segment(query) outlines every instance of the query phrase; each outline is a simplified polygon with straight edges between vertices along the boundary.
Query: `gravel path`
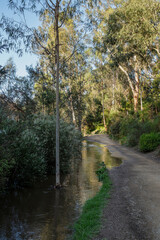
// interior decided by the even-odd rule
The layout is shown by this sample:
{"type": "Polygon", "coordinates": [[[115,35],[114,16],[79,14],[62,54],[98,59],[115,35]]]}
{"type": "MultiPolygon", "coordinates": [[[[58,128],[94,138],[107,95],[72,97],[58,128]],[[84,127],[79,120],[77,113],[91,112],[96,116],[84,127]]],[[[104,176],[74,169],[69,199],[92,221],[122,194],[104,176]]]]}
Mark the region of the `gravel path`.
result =
{"type": "Polygon", "coordinates": [[[143,154],[129,148],[119,145],[118,143],[111,140],[105,135],[97,135],[86,137],[86,140],[98,142],[105,144],[113,156],[122,158],[123,164],[119,167],[114,168],[109,172],[113,185],[111,193],[111,197],[105,208],[104,208],[102,220],[102,228],[98,236],[92,240],[160,240],[160,159],[154,159],[153,154],[143,154]]]}

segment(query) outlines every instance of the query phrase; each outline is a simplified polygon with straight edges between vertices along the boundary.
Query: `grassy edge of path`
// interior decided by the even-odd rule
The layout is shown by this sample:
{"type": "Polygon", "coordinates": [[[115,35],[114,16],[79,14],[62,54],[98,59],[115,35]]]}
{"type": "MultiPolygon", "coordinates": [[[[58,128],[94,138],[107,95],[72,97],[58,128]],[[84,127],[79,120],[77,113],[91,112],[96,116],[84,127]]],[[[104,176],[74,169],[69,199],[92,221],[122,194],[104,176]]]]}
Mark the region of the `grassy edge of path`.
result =
{"type": "Polygon", "coordinates": [[[104,166],[98,170],[97,173],[99,177],[99,178],[103,183],[103,184],[99,192],[92,198],[87,201],[83,207],[82,212],[80,216],[78,221],[75,223],[74,227],[74,231],[73,240],[88,240],[97,235],[100,229],[102,220],[101,219],[102,215],[102,211],[107,202],[110,197],[111,181],[109,177],[108,172],[104,166]]]}

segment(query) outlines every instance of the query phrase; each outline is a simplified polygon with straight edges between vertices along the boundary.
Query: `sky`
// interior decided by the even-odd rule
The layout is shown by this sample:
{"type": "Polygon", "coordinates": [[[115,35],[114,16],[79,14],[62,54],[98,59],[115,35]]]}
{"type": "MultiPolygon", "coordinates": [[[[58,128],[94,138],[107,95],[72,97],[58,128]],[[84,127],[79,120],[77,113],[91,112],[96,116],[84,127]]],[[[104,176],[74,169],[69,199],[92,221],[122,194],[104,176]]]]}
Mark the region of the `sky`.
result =
{"type": "MultiPolygon", "coordinates": [[[[0,54],[0,65],[5,65],[8,59],[11,57],[16,65],[17,72],[17,76],[24,76],[27,74],[26,69],[26,65],[28,66],[32,65],[35,66],[38,60],[38,58],[36,55],[27,53],[24,53],[22,57],[19,57],[15,52],[11,51],[8,53],[4,52],[0,54]]],[[[10,18],[16,19],[18,21],[22,21],[22,19],[13,13],[13,11],[8,8],[8,0],[0,0],[0,18],[4,15],[10,18]]],[[[39,25],[40,25],[40,23],[37,17],[32,14],[27,14],[26,17],[27,25],[31,27],[35,27],[39,25]]],[[[4,36],[4,33],[3,34],[4,36]]]]}

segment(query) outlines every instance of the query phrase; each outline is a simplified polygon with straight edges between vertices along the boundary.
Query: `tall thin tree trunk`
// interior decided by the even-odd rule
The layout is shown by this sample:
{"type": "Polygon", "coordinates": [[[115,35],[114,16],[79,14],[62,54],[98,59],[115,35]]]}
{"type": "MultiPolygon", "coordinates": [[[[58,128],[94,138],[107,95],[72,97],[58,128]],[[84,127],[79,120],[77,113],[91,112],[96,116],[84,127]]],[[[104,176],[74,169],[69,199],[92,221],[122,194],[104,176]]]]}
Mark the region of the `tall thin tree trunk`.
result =
{"type": "Polygon", "coordinates": [[[138,110],[138,106],[139,92],[139,71],[138,64],[136,56],[134,56],[135,66],[135,70],[134,68],[135,72],[135,90],[133,95],[134,99],[134,111],[137,112],[138,110]]]}
{"type": "MultiPolygon", "coordinates": [[[[69,104],[71,111],[72,118],[71,119],[73,124],[76,126],[76,119],[74,107],[72,93],[72,88],[71,79],[69,79],[69,92],[70,94],[69,101],[70,99],[69,104]]],[[[69,75],[71,78],[72,75],[71,70],[71,66],[69,69],[69,75]]]]}
{"type": "MultiPolygon", "coordinates": [[[[81,79],[82,81],[82,77],[80,74],[80,87],[78,97],[79,106],[78,115],[78,128],[81,133],[82,128],[81,130],[82,126],[82,84],[81,86],[82,82],[81,79]]],[[[83,75],[83,79],[84,81],[84,77],[83,75]]]]}
{"type": "Polygon", "coordinates": [[[112,103],[113,109],[115,109],[115,75],[113,71],[113,78],[112,91],[113,89],[112,96],[113,96],[112,103]]]}
{"type": "Polygon", "coordinates": [[[143,111],[143,81],[141,76],[140,78],[140,101],[141,111],[143,111]]]}
{"type": "Polygon", "coordinates": [[[103,118],[103,123],[106,131],[107,133],[107,127],[105,118],[104,109],[104,87],[103,76],[102,79],[102,104],[103,118]]]}
{"type": "Polygon", "coordinates": [[[56,186],[59,186],[60,184],[60,167],[59,150],[59,26],[58,28],[59,20],[59,2],[58,0],[56,1],[55,14],[55,31],[56,37],[55,41],[56,45],[55,44],[56,52],[55,56],[56,68],[56,186]]]}
{"type": "Polygon", "coordinates": [[[134,107],[134,112],[137,112],[138,110],[138,93],[136,91],[133,93],[134,107]]]}
{"type": "Polygon", "coordinates": [[[75,126],[76,126],[76,120],[74,108],[73,103],[72,93],[70,89],[70,102],[72,117],[72,121],[75,126]]]}
{"type": "Polygon", "coordinates": [[[141,92],[140,97],[141,107],[141,111],[143,111],[143,105],[142,92],[142,88],[141,90],[140,94],[141,92]]]}

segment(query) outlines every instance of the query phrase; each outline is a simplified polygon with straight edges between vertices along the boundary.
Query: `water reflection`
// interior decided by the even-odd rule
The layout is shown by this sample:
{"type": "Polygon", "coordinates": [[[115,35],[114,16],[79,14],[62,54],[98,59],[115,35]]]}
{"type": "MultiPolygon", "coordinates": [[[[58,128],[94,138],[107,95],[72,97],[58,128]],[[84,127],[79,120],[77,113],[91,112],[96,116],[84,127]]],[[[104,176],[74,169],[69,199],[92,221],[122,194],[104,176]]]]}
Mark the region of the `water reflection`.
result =
{"type": "Polygon", "coordinates": [[[19,191],[15,191],[0,199],[0,239],[3,240],[65,240],[72,232],[69,228],[79,216],[81,208],[85,201],[95,195],[101,185],[98,181],[95,172],[98,167],[100,162],[104,161],[108,168],[119,165],[121,160],[117,159],[111,158],[107,149],[102,145],[96,143],[84,142],[82,153],[82,160],[78,165],[73,168],[71,175],[68,175],[63,181],[65,187],[60,190],[55,190],[50,187],[53,183],[53,177],[48,178],[43,184],[39,184],[31,189],[26,189],[19,191]]]}

